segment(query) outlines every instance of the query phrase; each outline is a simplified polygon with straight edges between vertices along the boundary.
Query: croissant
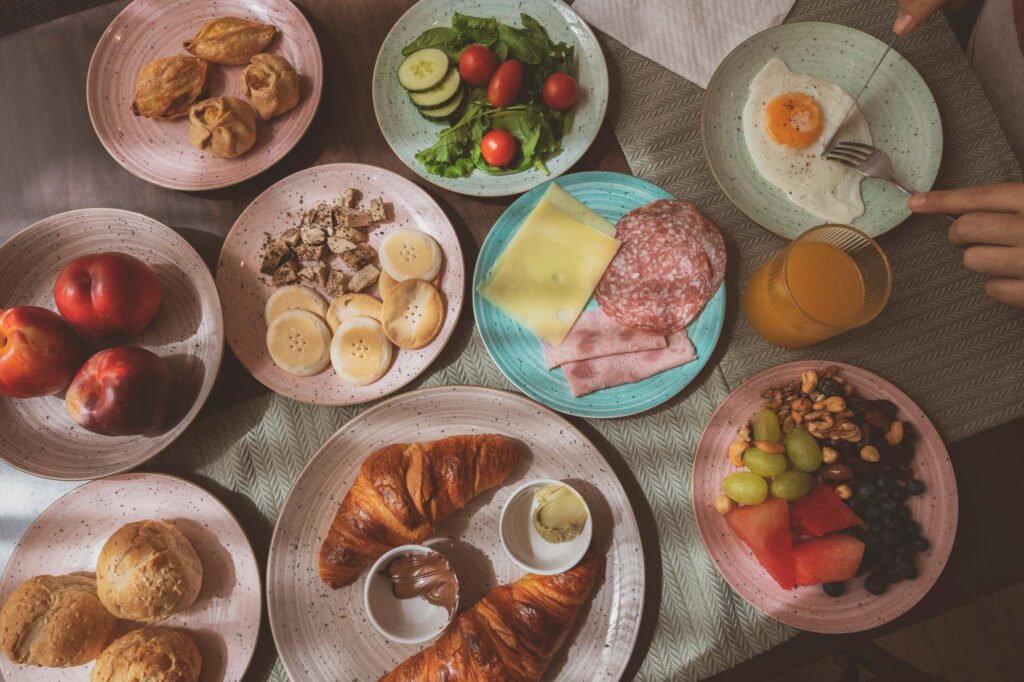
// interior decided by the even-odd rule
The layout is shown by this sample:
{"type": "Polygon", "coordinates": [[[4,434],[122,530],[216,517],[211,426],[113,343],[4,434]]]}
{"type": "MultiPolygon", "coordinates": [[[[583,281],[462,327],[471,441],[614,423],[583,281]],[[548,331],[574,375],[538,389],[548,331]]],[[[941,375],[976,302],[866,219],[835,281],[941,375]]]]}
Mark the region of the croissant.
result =
{"type": "Polygon", "coordinates": [[[443,681],[454,680],[527,682],[540,680],[574,624],[581,606],[588,598],[595,582],[597,559],[592,553],[568,572],[547,576],[528,574],[513,583],[496,587],[475,605],[461,614],[433,645],[414,655],[380,678],[381,682],[443,681]]]}
{"type": "Polygon", "coordinates": [[[336,588],[352,583],[362,569],[392,547],[423,541],[433,530],[436,522],[462,507],[478,494],[500,484],[517,465],[519,454],[515,440],[499,435],[457,435],[433,442],[389,445],[371,454],[363,463],[355,481],[343,500],[332,522],[319,554],[320,577],[329,587],[336,588]]]}

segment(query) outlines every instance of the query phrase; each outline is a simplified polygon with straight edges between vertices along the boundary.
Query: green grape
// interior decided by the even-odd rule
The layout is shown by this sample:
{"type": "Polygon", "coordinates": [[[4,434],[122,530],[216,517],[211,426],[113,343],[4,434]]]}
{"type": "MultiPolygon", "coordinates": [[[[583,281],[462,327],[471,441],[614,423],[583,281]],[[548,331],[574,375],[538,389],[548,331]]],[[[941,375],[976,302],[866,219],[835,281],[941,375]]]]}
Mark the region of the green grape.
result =
{"type": "Polygon", "coordinates": [[[766,500],[768,493],[768,485],[764,478],[754,473],[748,472],[735,472],[726,477],[723,482],[723,492],[729,497],[740,504],[753,505],[760,504],[766,500]]]}
{"type": "Polygon", "coordinates": [[[791,501],[796,500],[807,494],[813,484],[813,480],[810,474],[802,471],[791,470],[778,475],[771,483],[770,488],[772,496],[791,501]]]}
{"type": "Polygon", "coordinates": [[[743,462],[746,467],[756,474],[767,477],[777,476],[785,471],[787,467],[787,462],[785,457],[780,454],[774,454],[768,453],[756,448],[748,448],[743,455],[743,462]]]}
{"type": "Polygon", "coordinates": [[[762,409],[756,416],[753,422],[753,431],[755,440],[762,441],[779,442],[781,435],[780,425],[777,417],[775,413],[767,409],[762,409]]]}
{"type": "Polygon", "coordinates": [[[802,428],[793,428],[786,437],[786,453],[796,469],[807,472],[813,472],[819,469],[822,463],[822,451],[814,437],[806,430],[802,428]]]}

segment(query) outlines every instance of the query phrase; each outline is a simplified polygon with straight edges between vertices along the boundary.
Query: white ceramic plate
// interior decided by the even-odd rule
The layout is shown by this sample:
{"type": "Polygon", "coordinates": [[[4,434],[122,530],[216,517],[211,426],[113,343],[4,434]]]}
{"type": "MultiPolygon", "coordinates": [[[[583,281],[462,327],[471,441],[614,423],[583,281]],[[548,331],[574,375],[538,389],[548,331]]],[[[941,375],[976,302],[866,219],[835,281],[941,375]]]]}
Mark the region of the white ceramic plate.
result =
{"type": "Polygon", "coordinates": [[[645,580],[640,533],[625,491],[601,454],[581,433],[554,412],[519,395],[482,387],[452,386],[421,390],[401,395],[367,410],[344,426],[321,447],[295,482],[279,514],[268,558],[267,593],[270,622],[281,659],[292,679],[305,681],[374,680],[423,647],[399,645],[387,640],[364,618],[362,575],[348,586],[332,591],[321,582],[318,571],[318,551],[340,502],[354,480],[364,459],[382,446],[398,442],[427,441],[458,434],[496,433],[519,439],[530,452],[499,489],[484,494],[441,523],[434,536],[451,538],[444,551],[460,577],[462,609],[474,605],[492,586],[517,580],[524,572],[513,564],[500,546],[498,525],[501,509],[518,482],[538,477],[569,481],[585,498],[593,516],[595,543],[606,559],[593,595],[545,678],[572,681],[619,678],[629,659],[641,620],[645,580]]]}
{"type": "MultiPolygon", "coordinates": [[[[398,390],[424,371],[443,349],[455,327],[462,304],[465,274],[461,249],[456,232],[443,211],[429,195],[415,184],[387,170],[362,164],[330,164],[301,171],[276,183],[254,200],[238,218],[227,237],[219,258],[216,279],[223,305],[227,340],[234,352],[253,376],[273,391],[293,399],[316,404],[339,405],[357,404],[378,398],[398,390]],[[438,242],[444,253],[440,290],[446,304],[446,315],[441,331],[429,345],[417,350],[394,349],[394,359],[388,372],[378,382],[361,387],[346,384],[331,367],[312,377],[296,377],[281,370],[273,362],[266,347],[265,301],[277,289],[258,270],[266,232],[278,234],[297,223],[299,211],[324,201],[332,204],[348,186],[364,192],[364,201],[380,195],[392,208],[393,219],[369,230],[369,244],[375,248],[386,234],[401,229],[413,228],[428,233],[438,242]]],[[[375,287],[364,292],[380,297],[375,287]]]]}
{"type": "MultiPolygon", "coordinates": [[[[198,646],[203,658],[200,682],[235,682],[242,680],[255,648],[261,617],[260,579],[255,556],[249,541],[230,511],[209,492],[183,479],[162,474],[132,473],[91,481],[63,495],[34,521],[15,547],[0,584],[0,604],[6,600],[20,582],[37,575],[94,574],[96,561],[107,538],[126,523],[148,519],[170,522],[185,534],[202,561],[204,573],[202,588],[195,604],[188,610],[161,623],[168,626],[186,629],[198,646]]],[[[87,682],[93,663],[73,668],[51,669],[13,664],[5,657],[0,655],[0,671],[7,682],[87,682]]],[[[143,626],[127,621],[119,621],[118,635],[143,626]]]]}
{"type": "Polygon", "coordinates": [[[54,282],[63,265],[78,256],[116,250],[139,258],[153,268],[162,287],[163,299],[158,317],[139,336],[126,342],[146,348],[169,361],[178,378],[184,416],[165,432],[150,436],[107,437],[86,431],[70,421],[62,395],[18,400],[0,396],[0,459],[35,476],[69,480],[95,478],[125,471],[140,465],[169,445],[195,418],[210,393],[220,365],[223,348],[223,325],[216,287],[207,266],[191,246],[172,229],[146,216],[116,209],[83,209],[51,216],[19,232],[0,247],[0,308],[30,304],[54,310],[54,282]]]}
{"type": "Polygon", "coordinates": [[[609,92],[607,68],[602,50],[592,30],[569,6],[558,0],[420,0],[397,21],[383,42],[374,67],[372,88],[375,113],[382,132],[394,152],[408,167],[435,185],[458,193],[476,196],[506,196],[522,193],[567,171],[581,158],[596,137],[605,116],[609,92]],[[450,26],[453,12],[482,17],[493,17],[506,24],[521,27],[520,13],[527,13],[539,21],[554,42],[562,41],[575,46],[579,97],[573,108],[574,120],[571,131],[562,139],[562,151],[545,161],[549,175],[534,169],[511,175],[493,176],[478,170],[463,178],[445,178],[429,173],[415,157],[417,152],[434,144],[446,124],[428,121],[420,115],[397,80],[397,69],[403,60],[402,49],[424,31],[435,26],[450,26]]]}

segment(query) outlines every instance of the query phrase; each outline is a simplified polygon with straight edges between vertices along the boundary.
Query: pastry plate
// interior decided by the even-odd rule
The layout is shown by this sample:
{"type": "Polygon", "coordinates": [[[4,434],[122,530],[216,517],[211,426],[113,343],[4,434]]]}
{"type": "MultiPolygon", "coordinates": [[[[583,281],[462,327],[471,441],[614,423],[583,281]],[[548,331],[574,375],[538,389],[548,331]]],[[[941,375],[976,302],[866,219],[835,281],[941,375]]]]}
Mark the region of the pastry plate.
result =
{"type": "Polygon", "coordinates": [[[375,114],[383,135],[397,156],[411,169],[433,184],[458,193],[476,196],[507,196],[522,193],[569,170],[583,155],[595,139],[605,116],[609,93],[608,73],[604,55],[593,31],[575,11],[559,0],[420,0],[402,15],[385,38],[378,54],[373,73],[372,89],[375,114]],[[549,174],[533,169],[514,174],[495,176],[478,170],[466,177],[448,178],[428,173],[415,156],[417,152],[434,144],[447,124],[430,122],[420,115],[397,80],[397,70],[404,58],[402,48],[427,29],[437,26],[450,26],[453,12],[482,17],[494,17],[504,23],[521,26],[520,13],[527,13],[539,21],[555,42],[563,41],[575,46],[580,96],[573,108],[574,118],[572,129],[563,139],[561,152],[545,160],[549,174]]]}
{"type": "Polygon", "coordinates": [[[818,361],[803,361],[776,366],[749,379],[727,397],[711,417],[698,442],[694,458],[691,496],[698,528],[706,548],[719,572],[736,592],[757,609],[787,625],[804,630],[825,633],[852,633],[874,628],[894,620],[915,605],[933,587],[949,558],[956,531],[958,516],[958,501],[955,477],[946,448],[930,420],[909,397],[887,381],[863,369],[841,363],[818,361]],[[909,498],[908,505],[932,548],[918,556],[917,565],[920,575],[916,580],[897,583],[881,596],[870,595],[863,586],[863,578],[854,578],[841,598],[828,597],[819,586],[800,587],[788,592],[774,582],[713,506],[726,475],[735,471],[725,454],[741,425],[763,408],[762,391],[793,380],[806,370],[819,371],[830,366],[839,366],[841,375],[868,399],[888,399],[897,406],[900,418],[912,425],[919,437],[911,467],[926,486],[924,495],[909,498]]]}
{"type": "MultiPolygon", "coordinates": [[[[438,204],[420,187],[396,174],[373,166],[357,164],[330,164],[306,169],[281,180],[258,196],[237,219],[226,239],[219,258],[216,279],[223,305],[227,340],[237,357],[254,377],[275,392],[298,401],[327,405],[346,405],[362,403],[387,395],[403,387],[426,369],[442,350],[453,332],[462,306],[465,274],[461,248],[454,228],[438,204]],[[395,348],[391,367],[379,381],[361,388],[347,384],[330,366],[315,376],[299,377],[288,374],[274,364],[266,347],[265,302],[275,290],[269,278],[259,273],[260,257],[267,230],[283,231],[297,223],[299,211],[321,202],[332,203],[349,187],[361,190],[365,201],[376,196],[382,196],[392,219],[369,230],[369,245],[376,247],[387,233],[401,229],[417,229],[427,233],[437,241],[444,253],[440,290],[446,306],[442,328],[435,339],[425,347],[415,350],[395,348]]],[[[366,292],[380,298],[375,286],[366,292]]]]}
{"type": "MultiPolygon", "coordinates": [[[[128,522],[150,519],[171,523],[184,533],[196,550],[204,566],[203,584],[195,605],[160,624],[187,630],[198,646],[203,659],[200,682],[228,682],[242,680],[254,652],[261,621],[260,579],[255,555],[247,537],[229,510],[214,496],[198,486],[175,476],[151,473],[129,473],[92,481],[70,491],[49,506],[19,539],[0,582],[0,604],[5,601],[21,581],[37,575],[94,574],[96,561],[108,537],[128,522]]],[[[14,664],[0,655],[0,671],[7,682],[65,682],[69,680],[88,680],[93,663],[71,669],[50,669],[14,664]]],[[[119,621],[118,636],[143,625],[126,621],[119,621]]]]}
{"type": "Polygon", "coordinates": [[[223,325],[217,291],[208,268],[196,251],[172,229],[144,215],[115,209],[81,209],[51,216],[21,231],[0,246],[0,309],[29,304],[54,310],[54,282],[61,268],[75,257],[112,250],[135,256],[152,267],[161,285],[163,297],[160,313],[141,335],[126,342],[147,348],[169,361],[179,380],[182,417],[172,426],[156,435],[110,437],[92,433],[74,424],[67,413],[63,395],[24,399],[0,398],[0,459],[32,475],[69,480],[87,479],[118,473],[139,466],[171,443],[195,418],[210,393],[220,365],[223,349],[223,325]]]}
{"type": "MultiPolygon", "coordinates": [[[[852,95],[860,90],[886,48],[886,44],[870,35],[846,26],[819,22],[794,22],[767,29],[744,41],[729,54],[715,72],[704,94],[701,119],[701,133],[707,162],[724,193],[750,219],[784,238],[792,239],[814,226],[827,222],[790,202],[784,193],[760,176],[747,149],[740,122],[751,80],[769,59],[779,57],[795,73],[807,73],[835,83],[852,95]]],[[[921,75],[893,48],[873,76],[859,102],[870,128],[874,145],[890,155],[897,175],[919,191],[930,190],[937,174],[942,155],[943,139],[941,122],[936,102],[921,75]]],[[[874,238],[899,224],[910,215],[903,192],[882,180],[864,179],[860,188],[866,211],[851,224],[874,238]]]]}
{"type": "MultiPolygon", "coordinates": [[[[477,290],[505,248],[547,189],[546,183],[519,198],[500,216],[484,242],[475,268],[472,293],[475,319],[488,352],[503,374],[523,393],[553,409],[568,414],[592,418],[620,417],[649,410],[678,394],[698,375],[710,358],[722,330],[725,307],[725,284],[721,286],[687,330],[697,352],[696,360],[635,383],[612,387],[579,397],[573,397],[561,369],[547,370],[544,365],[541,343],[538,338],[480,295],[477,290]]],[[[632,176],[611,172],[591,171],[567,175],[557,180],[558,185],[614,224],[625,212],[659,199],[673,199],[671,194],[653,184],[632,176]]],[[[593,298],[588,307],[598,307],[593,298]]]]}
{"type": "Polygon", "coordinates": [[[594,593],[544,679],[571,680],[619,679],[629,659],[640,625],[645,579],[640,534],[626,493],[599,451],[573,426],[553,412],[517,394],[482,387],[446,386],[401,394],[366,411],[341,428],[317,452],[295,482],[281,510],[270,546],[267,573],[267,594],[270,623],[281,660],[292,679],[319,681],[376,679],[425,646],[398,645],[387,640],[366,619],[363,610],[363,573],[347,587],[332,591],[319,580],[318,551],[338,507],[366,457],[386,444],[434,440],[451,435],[493,433],[516,438],[525,445],[524,458],[503,485],[474,499],[467,507],[441,522],[434,536],[450,538],[439,549],[451,560],[460,578],[462,608],[469,608],[495,585],[514,581],[524,574],[504,552],[498,539],[500,510],[520,482],[538,477],[568,481],[586,498],[593,517],[595,544],[606,559],[594,593]]]}
{"type": "MultiPolygon", "coordinates": [[[[89,66],[86,88],[87,104],[92,124],[103,146],[122,167],[143,180],[176,190],[206,190],[233,185],[255,176],[279,161],[296,145],[311,124],[321,96],[324,75],[320,49],[313,30],[299,8],[287,0],[266,0],[257,3],[246,0],[134,0],[117,16],[99,39],[89,66]],[[300,100],[296,108],[268,122],[258,121],[258,138],[253,148],[235,159],[220,159],[191,147],[188,138],[188,116],[167,121],[136,116],[129,109],[135,93],[136,77],[145,64],[157,58],[186,53],[181,45],[210,20],[222,16],[235,16],[277,26],[278,32],[266,51],[286,57],[300,76],[300,100]]],[[[232,95],[246,100],[241,88],[242,66],[209,64],[206,96],[232,95]]]]}

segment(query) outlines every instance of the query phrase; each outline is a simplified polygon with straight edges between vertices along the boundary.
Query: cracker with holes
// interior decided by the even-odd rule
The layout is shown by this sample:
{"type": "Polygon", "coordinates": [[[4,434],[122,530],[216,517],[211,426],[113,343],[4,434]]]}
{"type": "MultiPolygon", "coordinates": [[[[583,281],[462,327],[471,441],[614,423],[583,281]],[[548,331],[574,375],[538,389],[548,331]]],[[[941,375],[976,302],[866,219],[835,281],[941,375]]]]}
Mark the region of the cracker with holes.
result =
{"type": "Polygon", "coordinates": [[[383,238],[379,247],[379,257],[382,269],[394,280],[399,282],[410,279],[434,280],[438,275],[442,266],[443,254],[439,245],[431,236],[419,230],[411,229],[405,229],[392,232],[383,238]]]}
{"type": "Polygon", "coordinates": [[[377,320],[369,316],[357,315],[343,320],[334,333],[331,344],[331,363],[343,380],[356,386],[364,386],[376,382],[387,372],[392,360],[393,351],[391,343],[377,320]]]}
{"type": "Polygon", "coordinates": [[[410,279],[397,283],[383,303],[381,319],[385,333],[390,340],[401,348],[414,349],[422,348],[431,342],[440,331],[444,317],[444,303],[439,292],[431,283],[417,279],[410,279]]]}

